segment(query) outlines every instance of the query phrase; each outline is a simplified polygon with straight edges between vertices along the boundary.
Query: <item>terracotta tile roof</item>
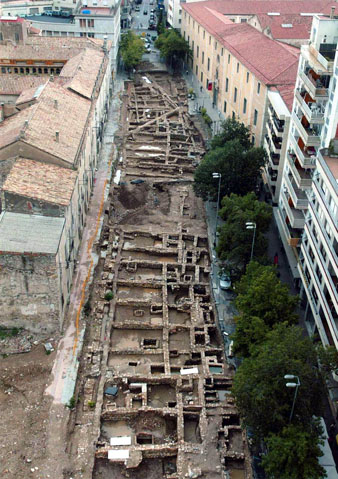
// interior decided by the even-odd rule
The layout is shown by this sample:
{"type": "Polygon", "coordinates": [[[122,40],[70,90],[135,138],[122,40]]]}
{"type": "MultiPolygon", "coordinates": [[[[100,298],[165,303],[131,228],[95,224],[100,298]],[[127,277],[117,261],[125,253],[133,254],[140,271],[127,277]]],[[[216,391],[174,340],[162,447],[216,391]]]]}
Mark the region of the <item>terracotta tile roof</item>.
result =
{"type": "Polygon", "coordinates": [[[208,5],[216,2],[202,2],[200,3],[181,4],[183,9],[189,11],[190,15],[201,25],[221,42],[225,47],[229,51],[258,78],[267,85],[280,83],[284,84],[294,82],[294,72],[298,65],[299,49],[284,44],[271,39],[246,23],[240,23],[224,24],[214,13],[210,8],[203,7],[203,4],[208,5]]]}
{"type": "Polygon", "coordinates": [[[21,136],[20,140],[62,160],[67,164],[74,164],[85,126],[90,108],[91,102],[74,93],[55,82],[48,82],[41,92],[36,103],[9,118],[0,124],[0,149],[19,139],[20,132],[22,129],[25,133],[21,136]],[[60,132],[58,142],[56,139],[56,132],[60,132]]]}
{"type": "Polygon", "coordinates": [[[225,15],[242,15],[265,14],[273,12],[283,14],[317,13],[323,13],[327,6],[336,3],[332,0],[331,1],[325,0],[209,0],[211,1],[199,2],[194,2],[181,5],[183,9],[189,11],[189,9],[194,10],[198,4],[203,7],[207,7],[217,11],[225,15]]]}
{"type": "Polygon", "coordinates": [[[26,89],[35,88],[44,83],[48,81],[48,76],[12,75],[0,75],[0,95],[20,95],[22,91],[26,89]]]}
{"type": "Polygon", "coordinates": [[[64,206],[68,205],[71,199],[77,175],[76,171],[67,168],[63,168],[55,165],[37,162],[29,159],[19,158],[15,162],[3,186],[4,191],[26,197],[64,206]]]}
{"type": "Polygon", "coordinates": [[[31,112],[28,125],[25,129],[25,133],[23,141],[32,145],[50,154],[63,160],[68,163],[73,164],[75,160],[87,119],[91,104],[91,102],[73,93],[54,82],[49,82],[40,94],[38,102],[29,108],[31,112]],[[56,132],[59,132],[59,141],[56,140],[56,132]]]}
{"type": "Polygon", "coordinates": [[[30,114],[30,109],[26,109],[6,119],[0,123],[0,149],[13,143],[17,141],[20,135],[20,131],[24,128],[25,120],[27,120],[30,114]]]}
{"type": "Polygon", "coordinates": [[[312,21],[312,16],[303,16],[296,14],[285,14],[277,16],[271,16],[264,14],[258,14],[257,17],[262,29],[270,28],[272,37],[276,39],[308,39],[310,36],[312,21]]]}
{"type": "Polygon", "coordinates": [[[24,103],[32,101],[37,99],[39,96],[44,86],[48,81],[47,78],[44,83],[41,85],[37,85],[39,86],[27,89],[26,89],[20,94],[16,101],[16,106],[22,105],[24,103]]]}
{"type": "Polygon", "coordinates": [[[95,86],[96,80],[99,74],[102,63],[104,59],[104,54],[102,52],[89,49],[85,49],[83,52],[70,59],[63,68],[60,74],[60,77],[67,76],[72,79],[64,86],[89,99],[91,98],[95,86]]]}

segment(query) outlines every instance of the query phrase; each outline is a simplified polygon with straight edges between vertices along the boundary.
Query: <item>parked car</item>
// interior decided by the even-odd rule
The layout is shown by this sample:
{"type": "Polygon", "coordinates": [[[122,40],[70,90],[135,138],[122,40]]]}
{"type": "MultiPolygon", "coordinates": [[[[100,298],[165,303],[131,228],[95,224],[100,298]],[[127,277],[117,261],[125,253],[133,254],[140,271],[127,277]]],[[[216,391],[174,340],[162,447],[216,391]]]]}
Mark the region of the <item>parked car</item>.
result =
{"type": "Polygon", "coordinates": [[[71,12],[65,10],[61,10],[60,16],[66,18],[68,18],[72,16],[71,12]]]}
{"type": "Polygon", "coordinates": [[[146,11],[145,9],[143,12],[144,15],[147,15],[148,13],[147,9],[146,11]]]}
{"type": "Polygon", "coordinates": [[[140,6],[136,6],[135,9],[136,12],[140,12],[140,6]]]}
{"type": "Polygon", "coordinates": [[[43,15],[50,16],[54,15],[53,14],[52,10],[47,10],[43,12],[43,15]]]}
{"type": "Polygon", "coordinates": [[[52,16],[61,16],[61,11],[52,11],[52,16]]]}
{"type": "Polygon", "coordinates": [[[155,23],[149,23],[149,25],[148,29],[151,30],[156,30],[156,26],[155,23]]]}
{"type": "Polygon", "coordinates": [[[223,290],[229,290],[231,287],[231,278],[229,273],[225,271],[224,270],[220,276],[220,288],[223,290]]]}

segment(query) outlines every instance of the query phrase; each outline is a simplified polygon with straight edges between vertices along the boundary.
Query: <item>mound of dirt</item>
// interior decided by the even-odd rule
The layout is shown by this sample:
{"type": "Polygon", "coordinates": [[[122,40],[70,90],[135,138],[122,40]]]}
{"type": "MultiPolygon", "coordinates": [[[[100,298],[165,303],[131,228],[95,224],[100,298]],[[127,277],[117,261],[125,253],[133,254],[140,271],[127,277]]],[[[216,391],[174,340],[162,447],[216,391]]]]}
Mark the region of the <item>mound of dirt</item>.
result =
{"type": "Polygon", "coordinates": [[[132,184],[126,185],[124,184],[120,187],[118,199],[122,206],[127,209],[134,209],[138,208],[142,206],[147,202],[149,186],[146,182],[141,184],[131,185],[132,184]]]}

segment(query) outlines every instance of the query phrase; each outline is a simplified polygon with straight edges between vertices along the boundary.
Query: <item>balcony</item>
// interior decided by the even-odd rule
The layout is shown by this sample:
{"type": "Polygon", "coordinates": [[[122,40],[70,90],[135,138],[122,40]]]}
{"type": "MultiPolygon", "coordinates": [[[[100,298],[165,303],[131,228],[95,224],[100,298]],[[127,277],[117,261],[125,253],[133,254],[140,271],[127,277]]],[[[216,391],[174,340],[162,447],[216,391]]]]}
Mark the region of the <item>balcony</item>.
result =
{"type": "Polygon", "coordinates": [[[329,92],[328,88],[327,88],[320,83],[320,80],[314,80],[314,79],[309,73],[307,74],[304,72],[300,72],[300,78],[301,78],[303,82],[305,87],[313,98],[327,98],[329,93],[329,92]]]}
{"type": "Polygon", "coordinates": [[[305,219],[304,215],[302,211],[291,206],[290,205],[287,196],[286,197],[287,194],[283,192],[281,196],[282,196],[283,201],[286,212],[289,219],[290,225],[292,228],[297,229],[304,229],[305,219]]]}
{"type": "Polygon", "coordinates": [[[296,127],[302,138],[306,146],[320,146],[320,133],[318,129],[316,128],[308,127],[304,127],[300,120],[295,112],[292,113],[292,118],[296,127]]]}
{"type": "Polygon", "coordinates": [[[311,167],[315,167],[316,157],[316,151],[314,147],[310,147],[303,150],[298,146],[297,140],[291,133],[290,135],[291,143],[292,147],[295,152],[300,163],[302,167],[306,167],[309,168],[311,167]]]}
{"type": "Polygon", "coordinates": [[[280,154],[281,148],[281,139],[276,136],[274,131],[272,125],[271,121],[268,121],[268,125],[269,127],[267,131],[268,131],[268,135],[270,140],[269,142],[270,148],[275,154],[280,154]]]}
{"type": "Polygon", "coordinates": [[[298,188],[294,179],[291,175],[286,175],[284,176],[288,189],[289,193],[294,204],[296,208],[301,209],[307,209],[308,205],[308,201],[306,193],[302,190],[298,188]]]}
{"type": "Polygon", "coordinates": [[[284,129],[284,121],[280,120],[276,117],[273,117],[273,125],[276,136],[280,137],[280,139],[283,135],[284,129]]]}
{"type": "Polygon", "coordinates": [[[312,184],[312,180],[309,172],[308,172],[302,168],[298,168],[295,164],[296,156],[291,153],[287,152],[287,157],[291,171],[298,187],[299,188],[310,188],[312,184]]]}
{"type": "Polygon", "coordinates": [[[306,92],[299,89],[296,89],[295,96],[301,108],[307,119],[311,123],[317,123],[321,124],[324,123],[324,118],[325,108],[321,104],[314,102],[310,103],[312,102],[306,103],[303,98],[306,92]]]}
{"type": "Polygon", "coordinates": [[[281,235],[283,230],[283,232],[288,244],[292,247],[297,247],[301,237],[301,230],[296,230],[290,227],[290,226],[287,222],[287,217],[286,213],[279,208],[278,207],[276,216],[277,223],[280,227],[282,231],[280,231],[281,235]]]}
{"type": "Polygon", "coordinates": [[[264,140],[264,147],[267,152],[269,159],[270,164],[272,168],[277,170],[279,165],[280,155],[276,153],[273,153],[273,150],[271,144],[272,143],[268,135],[265,135],[264,140]]]}

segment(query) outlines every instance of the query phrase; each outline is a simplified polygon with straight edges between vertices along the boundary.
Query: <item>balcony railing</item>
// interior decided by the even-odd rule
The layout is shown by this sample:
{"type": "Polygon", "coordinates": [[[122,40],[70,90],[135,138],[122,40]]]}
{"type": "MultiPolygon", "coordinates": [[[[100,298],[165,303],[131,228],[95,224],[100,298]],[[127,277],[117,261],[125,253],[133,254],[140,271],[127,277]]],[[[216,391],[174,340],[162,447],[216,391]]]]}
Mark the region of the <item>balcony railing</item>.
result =
{"type": "Polygon", "coordinates": [[[277,219],[280,224],[288,243],[291,247],[297,247],[298,244],[300,240],[301,234],[301,230],[296,230],[292,228],[287,224],[286,219],[286,212],[280,210],[282,209],[278,208],[277,211],[278,212],[277,219]]]}
{"type": "Polygon", "coordinates": [[[310,173],[309,173],[303,169],[299,168],[296,167],[295,162],[296,157],[292,153],[288,152],[287,157],[291,171],[298,187],[301,188],[310,188],[312,183],[312,179],[311,178],[310,173]]]}
{"type": "Polygon", "coordinates": [[[277,169],[278,169],[280,157],[280,155],[273,152],[273,147],[272,149],[271,143],[272,143],[268,135],[265,135],[264,140],[264,146],[268,154],[269,160],[272,167],[272,168],[277,169]]]}
{"type": "Polygon", "coordinates": [[[316,157],[316,152],[314,148],[312,146],[310,149],[313,150],[310,155],[309,151],[309,148],[307,150],[302,150],[299,146],[295,137],[291,134],[290,136],[292,147],[294,150],[301,165],[301,166],[306,167],[315,167],[316,157]]]}
{"type": "Polygon", "coordinates": [[[324,122],[324,118],[325,108],[321,105],[318,103],[312,102],[314,103],[306,103],[303,98],[302,91],[298,88],[295,93],[295,96],[299,103],[302,110],[309,122],[318,123],[322,123],[324,122]]]}
{"type": "Polygon", "coordinates": [[[293,177],[288,175],[285,175],[284,179],[285,178],[289,193],[296,208],[302,209],[306,209],[308,206],[308,200],[306,195],[305,192],[298,188],[295,181],[293,177]]]}
{"type": "Polygon", "coordinates": [[[281,143],[280,138],[279,138],[276,136],[272,126],[271,122],[268,122],[269,127],[267,131],[268,131],[268,134],[270,141],[269,143],[273,152],[277,154],[279,154],[281,149],[281,143]]]}
{"type": "Polygon", "coordinates": [[[300,72],[300,77],[302,80],[306,89],[307,89],[313,98],[318,97],[328,97],[328,93],[329,93],[328,89],[323,86],[319,83],[319,81],[316,82],[311,75],[307,74],[304,72],[300,72]]]}
{"type": "Polygon", "coordinates": [[[304,213],[300,210],[290,206],[288,202],[288,198],[283,191],[282,195],[284,206],[290,222],[291,227],[296,229],[300,229],[304,228],[305,220],[304,213]]]}
{"type": "Polygon", "coordinates": [[[320,146],[320,133],[318,129],[313,128],[309,127],[307,128],[302,125],[301,121],[296,114],[297,113],[292,112],[292,118],[304,142],[306,146],[320,146]]]}

